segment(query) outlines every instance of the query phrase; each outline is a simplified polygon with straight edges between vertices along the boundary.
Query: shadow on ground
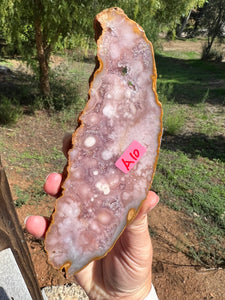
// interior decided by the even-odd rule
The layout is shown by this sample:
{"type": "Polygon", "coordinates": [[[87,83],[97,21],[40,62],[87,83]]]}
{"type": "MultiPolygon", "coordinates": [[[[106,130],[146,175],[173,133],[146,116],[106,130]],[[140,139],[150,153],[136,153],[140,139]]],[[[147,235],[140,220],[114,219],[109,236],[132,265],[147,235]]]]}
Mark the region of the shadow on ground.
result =
{"type": "Polygon", "coordinates": [[[5,69],[1,69],[0,72],[0,99],[6,98],[13,99],[19,104],[22,105],[28,105],[32,104],[34,100],[38,93],[38,86],[37,82],[34,77],[27,73],[17,70],[19,71],[11,71],[9,67],[5,69]]]}
{"type": "Polygon", "coordinates": [[[182,135],[173,136],[167,135],[163,136],[162,144],[162,148],[173,151],[179,150],[194,158],[198,156],[206,157],[210,159],[217,159],[225,163],[225,140],[224,136],[220,135],[210,137],[204,134],[200,133],[192,133],[194,134],[182,135]]]}
{"type": "Polygon", "coordinates": [[[45,98],[41,95],[38,78],[34,75],[32,75],[27,72],[19,70],[11,70],[10,68],[6,67],[0,65],[0,101],[3,101],[5,99],[9,99],[13,104],[21,107],[24,113],[32,112],[38,108],[42,109],[43,108],[52,109],[56,111],[59,111],[77,102],[78,96],[78,84],[73,80],[67,78],[64,73],[59,75],[57,72],[50,72],[50,79],[51,93],[49,97],[45,98]]]}
{"type": "Polygon", "coordinates": [[[206,101],[210,103],[222,105],[225,100],[225,63],[210,62],[199,60],[189,60],[167,57],[157,53],[156,57],[156,61],[158,77],[158,89],[159,91],[162,84],[170,84],[174,87],[170,98],[175,100],[175,102],[183,104],[189,104],[193,105],[202,102],[207,92],[208,94],[206,101]]]}

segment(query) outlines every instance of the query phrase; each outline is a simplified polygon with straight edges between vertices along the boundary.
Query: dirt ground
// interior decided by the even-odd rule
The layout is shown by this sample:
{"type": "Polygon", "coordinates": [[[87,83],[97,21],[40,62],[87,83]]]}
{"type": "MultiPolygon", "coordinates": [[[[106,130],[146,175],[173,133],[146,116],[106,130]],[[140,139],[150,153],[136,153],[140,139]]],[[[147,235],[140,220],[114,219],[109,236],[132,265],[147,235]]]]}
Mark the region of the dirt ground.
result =
{"type": "MultiPolygon", "coordinates": [[[[181,212],[176,212],[160,203],[149,215],[149,227],[152,234],[152,238],[154,250],[153,271],[153,282],[160,300],[174,299],[203,300],[221,300],[225,299],[225,269],[207,269],[201,266],[184,254],[185,250],[184,245],[191,245],[197,242],[192,226],[192,219],[181,212]]],[[[60,149],[59,143],[63,136],[63,129],[58,129],[57,122],[54,124],[49,124],[47,116],[41,115],[35,116],[25,116],[12,131],[0,127],[0,141],[7,136],[8,144],[1,154],[3,165],[5,166],[9,182],[12,189],[16,184],[24,188],[33,183],[28,174],[23,174],[19,165],[17,168],[9,164],[8,155],[8,146],[15,151],[21,151],[25,147],[29,147],[35,150],[45,146],[50,149],[54,146],[60,149]]],[[[64,278],[62,272],[54,270],[47,262],[47,257],[43,245],[43,241],[38,240],[31,236],[24,230],[26,240],[28,244],[40,286],[41,287],[64,284],[71,281],[64,278]]],[[[27,215],[39,214],[49,216],[54,206],[54,199],[46,196],[46,201],[32,205],[26,204],[16,210],[17,211],[21,225],[24,229],[24,220],[27,215]]],[[[167,47],[173,49],[174,45],[172,41],[167,47]]],[[[44,167],[48,170],[52,167],[49,161],[49,165],[44,167]]]]}
{"type": "MultiPolygon", "coordinates": [[[[192,225],[192,219],[181,212],[177,212],[160,203],[149,215],[149,226],[152,236],[154,250],[153,273],[153,281],[160,299],[208,299],[225,299],[225,269],[207,269],[199,265],[193,260],[189,258],[184,254],[186,245],[198,244],[192,225]]],[[[55,147],[61,148],[61,141],[64,133],[63,129],[59,129],[57,123],[49,123],[48,116],[42,113],[35,116],[25,116],[22,120],[17,123],[17,126],[9,131],[4,128],[0,128],[0,140],[6,141],[6,136],[11,149],[7,149],[1,153],[3,165],[5,166],[9,182],[12,189],[16,185],[21,187],[21,189],[33,184],[31,176],[28,175],[32,170],[22,170],[20,165],[13,165],[9,164],[8,156],[11,150],[16,151],[22,151],[26,147],[33,150],[48,147],[50,150],[55,144],[55,147]]],[[[38,240],[31,236],[24,230],[26,239],[30,250],[39,283],[41,287],[53,285],[62,285],[71,281],[65,279],[62,272],[54,270],[47,262],[47,257],[43,245],[43,241],[38,240]]],[[[54,206],[54,199],[48,196],[43,201],[32,204],[26,204],[21,207],[16,209],[22,226],[24,229],[24,220],[27,215],[39,214],[49,216],[54,206]]],[[[50,171],[55,171],[55,166],[49,162],[45,168],[50,171]]]]}
{"type": "Polygon", "coordinates": [[[200,41],[200,40],[193,43],[194,42],[189,42],[188,40],[182,41],[184,40],[178,40],[174,41],[173,40],[169,41],[163,42],[163,50],[166,51],[183,51],[185,47],[185,51],[195,52],[199,54],[201,53],[202,47],[204,43],[204,41],[200,41]]]}
{"type": "MultiPolygon", "coordinates": [[[[191,224],[193,219],[180,212],[176,212],[161,204],[159,204],[149,215],[149,224],[152,234],[152,238],[154,250],[153,271],[153,282],[160,300],[172,299],[177,300],[183,299],[188,300],[199,299],[203,300],[216,299],[220,300],[225,299],[225,269],[207,269],[199,265],[191,259],[190,259],[181,251],[183,243],[188,244],[197,243],[191,224]]],[[[25,234],[31,254],[39,283],[41,287],[53,285],[62,285],[71,281],[65,279],[62,272],[54,270],[47,262],[47,256],[43,249],[43,242],[34,238],[25,231],[25,234]]],[[[36,214],[36,207],[29,205],[25,205],[17,210],[21,224],[24,227],[23,221],[26,216],[32,214],[36,214]]],[[[45,215],[48,211],[44,203],[39,206],[39,213],[45,215]]]]}

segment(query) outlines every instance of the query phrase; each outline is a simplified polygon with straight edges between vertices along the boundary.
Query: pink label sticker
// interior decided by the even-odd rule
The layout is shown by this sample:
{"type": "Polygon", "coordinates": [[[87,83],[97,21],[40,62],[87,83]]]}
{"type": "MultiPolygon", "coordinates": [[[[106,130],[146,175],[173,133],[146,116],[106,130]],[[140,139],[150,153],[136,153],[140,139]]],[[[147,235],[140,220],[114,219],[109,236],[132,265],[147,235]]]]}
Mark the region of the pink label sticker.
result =
{"type": "Polygon", "coordinates": [[[147,149],[138,142],[137,141],[133,141],[124,152],[116,162],[115,164],[117,168],[119,168],[122,172],[127,173],[131,170],[140,159],[145,153],[147,149]]]}

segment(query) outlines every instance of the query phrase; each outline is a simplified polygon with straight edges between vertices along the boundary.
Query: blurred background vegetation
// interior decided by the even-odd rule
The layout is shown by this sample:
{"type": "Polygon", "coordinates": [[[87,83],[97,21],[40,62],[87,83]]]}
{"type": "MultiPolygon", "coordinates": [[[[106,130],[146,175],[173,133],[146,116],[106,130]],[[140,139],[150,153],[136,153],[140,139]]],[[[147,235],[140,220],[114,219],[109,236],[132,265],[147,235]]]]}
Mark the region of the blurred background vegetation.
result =
{"type": "Polygon", "coordinates": [[[144,27],[147,36],[153,43],[156,50],[159,46],[159,33],[164,34],[169,38],[181,37],[185,31],[186,37],[192,37],[197,36],[205,31],[208,39],[204,46],[202,57],[204,59],[214,58],[218,60],[222,60],[222,55],[212,51],[212,46],[216,38],[220,43],[224,39],[225,9],[225,0],[182,0],[178,1],[174,0],[133,0],[101,1],[96,0],[92,1],[88,0],[79,1],[67,0],[49,0],[45,1],[41,0],[36,0],[32,1],[26,0],[2,0],[0,4],[0,50],[2,56],[8,55],[20,57],[30,65],[39,79],[39,87],[41,96],[45,97],[51,97],[50,74],[49,65],[51,54],[58,50],[65,49],[72,49],[80,47],[87,53],[88,49],[93,48],[93,39],[94,35],[93,26],[93,20],[96,14],[107,7],[118,6],[122,8],[130,18],[136,21],[144,27]]]}
{"type": "Polygon", "coordinates": [[[225,151],[224,117],[225,85],[224,40],[225,36],[225,0],[119,0],[115,1],[83,0],[0,0],[0,150],[8,166],[13,166],[14,170],[30,183],[29,187],[15,186],[16,203],[18,207],[28,203],[39,203],[43,196],[42,185],[39,180],[53,170],[60,172],[65,162],[57,143],[51,145],[52,132],[65,131],[74,127],[74,119],[83,108],[87,99],[88,87],[88,79],[94,68],[96,49],[94,39],[93,20],[96,14],[103,9],[114,6],[120,6],[129,17],[139,23],[154,46],[158,76],[157,87],[159,98],[163,105],[164,117],[164,132],[159,160],[152,188],[159,194],[162,203],[173,209],[185,211],[193,220],[193,227],[196,231],[199,243],[188,248],[187,254],[206,266],[225,266],[224,230],[225,226],[225,151]],[[43,142],[38,131],[39,126],[44,128],[44,134],[51,137],[43,142]],[[24,147],[16,148],[19,142],[30,146],[24,147]]]}

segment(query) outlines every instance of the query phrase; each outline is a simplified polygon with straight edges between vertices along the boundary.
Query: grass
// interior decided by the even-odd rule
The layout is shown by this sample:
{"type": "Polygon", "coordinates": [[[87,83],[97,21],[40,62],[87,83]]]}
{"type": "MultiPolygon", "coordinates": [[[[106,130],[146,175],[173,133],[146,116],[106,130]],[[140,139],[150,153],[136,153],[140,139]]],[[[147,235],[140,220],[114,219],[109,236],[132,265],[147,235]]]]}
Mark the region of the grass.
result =
{"type": "Polygon", "coordinates": [[[225,189],[222,188],[225,182],[225,172],[224,170],[225,164],[217,161],[212,161],[208,159],[203,160],[201,156],[199,156],[194,159],[181,151],[173,151],[165,149],[167,147],[162,144],[162,151],[158,165],[158,172],[154,181],[153,188],[163,195],[163,197],[169,205],[177,209],[183,209],[191,214],[195,213],[203,217],[208,219],[218,225],[218,228],[225,229],[225,221],[222,217],[225,208],[224,203],[225,193],[225,189]]]}
{"type": "MultiPolygon", "coordinates": [[[[195,254],[204,265],[211,266],[218,266],[225,263],[224,239],[225,221],[224,215],[225,209],[224,198],[225,200],[225,163],[219,159],[211,159],[201,156],[201,153],[193,157],[192,153],[188,153],[178,150],[168,150],[166,138],[162,143],[162,147],[155,177],[153,182],[152,189],[158,193],[163,203],[175,210],[181,210],[190,215],[193,219],[193,224],[196,230],[196,235],[201,243],[201,247],[195,247],[189,248],[188,255],[192,256],[192,258],[197,259],[191,254],[195,254]]],[[[189,145],[194,148],[194,142],[189,145]]],[[[172,145],[175,149],[176,144],[172,145]]],[[[223,155],[223,161],[225,158],[223,155]]]]}
{"type": "MultiPolygon", "coordinates": [[[[185,247],[186,254],[206,266],[223,266],[225,259],[224,247],[225,213],[225,171],[225,160],[224,113],[225,89],[223,83],[225,79],[224,63],[206,62],[198,60],[200,54],[190,51],[189,52],[185,51],[161,52],[156,55],[156,60],[158,72],[158,95],[163,105],[164,115],[164,133],[158,165],[152,187],[159,195],[163,203],[176,210],[182,210],[193,218],[193,224],[199,241],[198,245],[185,247]]],[[[12,130],[1,135],[0,142],[0,149],[2,153],[7,153],[5,160],[15,169],[18,174],[24,176],[30,183],[28,187],[16,187],[14,192],[17,196],[16,205],[20,207],[23,203],[36,204],[45,197],[43,193],[41,180],[51,171],[61,171],[65,163],[58,140],[62,136],[64,131],[74,129],[74,120],[82,109],[87,98],[88,84],[88,78],[93,69],[94,63],[89,60],[78,62],[64,56],[60,65],[53,72],[51,76],[54,96],[47,105],[51,108],[50,114],[45,112],[42,99],[38,98],[36,91],[37,86],[31,74],[24,79],[25,74],[17,73],[17,79],[13,83],[16,90],[4,89],[0,90],[0,94],[10,100],[13,96],[23,110],[30,106],[29,111],[34,114],[29,124],[18,123],[21,127],[13,125],[12,130]],[[55,127],[60,134],[55,137],[50,134],[55,127]],[[17,152],[10,146],[15,143],[18,147],[17,152]],[[59,145],[55,147],[54,137],[59,145]],[[36,114],[36,110],[41,110],[40,114],[36,114]],[[20,138],[26,139],[21,143],[20,138]],[[46,125],[46,130],[41,128],[46,125]]]]}
{"type": "Polygon", "coordinates": [[[174,99],[170,99],[173,92],[173,85],[169,83],[170,84],[164,84],[166,83],[162,82],[158,84],[158,96],[163,106],[163,119],[164,133],[172,135],[175,135],[181,132],[182,132],[183,125],[184,127],[186,116],[185,118],[185,113],[182,107],[181,107],[175,103],[174,104],[174,99]]]}
{"type": "Polygon", "coordinates": [[[156,63],[158,67],[158,72],[159,76],[158,83],[161,84],[172,84],[174,87],[172,95],[171,95],[175,102],[182,104],[190,104],[195,105],[199,103],[205,94],[208,89],[209,91],[209,95],[208,102],[213,104],[217,103],[222,105],[224,102],[225,87],[220,84],[221,80],[225,79],[225,71],[224,63],[206,62],[200,60],[192,59],[184,59],[173,57],[167,56],[167,53],[162,52],[156,55],[156,63]]]}
{"type": "Polygon", "coordinates": [[[30,195],[25,192],[24,191],[24,190],[20,188],[20,187],[16,185],[14,188],[16,197],[16,200],[14,202],[15,206],[19,208],[21,207],[25,204],[27,204],[30,198],[30,195]]]}
{"type": "Polygon", "coordinates": [[[22,114],[22,110],[18,103],[15,99],[8,99],[7,97],[3,96],[0,103],[0,124],[6,125],[16,123],[16,121],[20,118],[22,114]]]}
{"type": "Polygon", "coordinates": [[[33,184],[26,188],[22,188],[17,185],[14,186],[14,189],[15,199],[14,203],[16,207],[20,208],[25,204],[33,205],[37,205],[41,203],[43,201],[48,201],[46,197],[46,195],[42,187],[44,183],[39,180],[37,178],[33,184]]]}
{"type": "Polygon", "coordinates": [[[178,51],[167,51],[167,52],[163,54],[167,57],[178,59],[188,60],[193,59],[191,60],[196,60],[200,58],[200,54],[197,53],[193,51],[182,52],[178,51]]]}
{"type": "Polygon", "coordinates": [[[48,98],[44,98],[40,95],[39,84],[37,77],[31,70],[19,61],[16,64],[20,64],[24,67],[18,67],[10,73],[0,85],[0,92],[1,108],[2,114],[0,111],[0,124],[7,124],[17,119],[18,112],[33,113],[37,110],[47,109],[51,112],[55,112],[62,111],[71,107],[71,105],[79,107],[79,102],[83,103],[83,97],[87,98],[86,94],[81,93],[81,91],[86,90],[86,86],[88,82],[89,75],[93,68],[93,64],[87,63],[85,64],[72,61],[70,57],[57,58],[64,62],[52,67],[50,74],[50,78],[51,94],[48,98]],[[13,110],[8,108],[13,106],[13,110]]]}
{"type": "Polygon", "coordinates": [[[225,266],[224,238],[225,222],[225,161],[224,112],[225,89],[219,83],[225,80],[224,63],[203,62],[187,56],[185,52],[172,52],[162,52],[156,56],[159,76],[158,84],[159,98],[163,102],[164,114],[164,134],[157,169],[152,187],[160,196],[162,202],[176,210],[182,210],[192,217],[195,230],[199,241],[199,245],[185,247],[185,253],[205,266],[225,266]]]}

